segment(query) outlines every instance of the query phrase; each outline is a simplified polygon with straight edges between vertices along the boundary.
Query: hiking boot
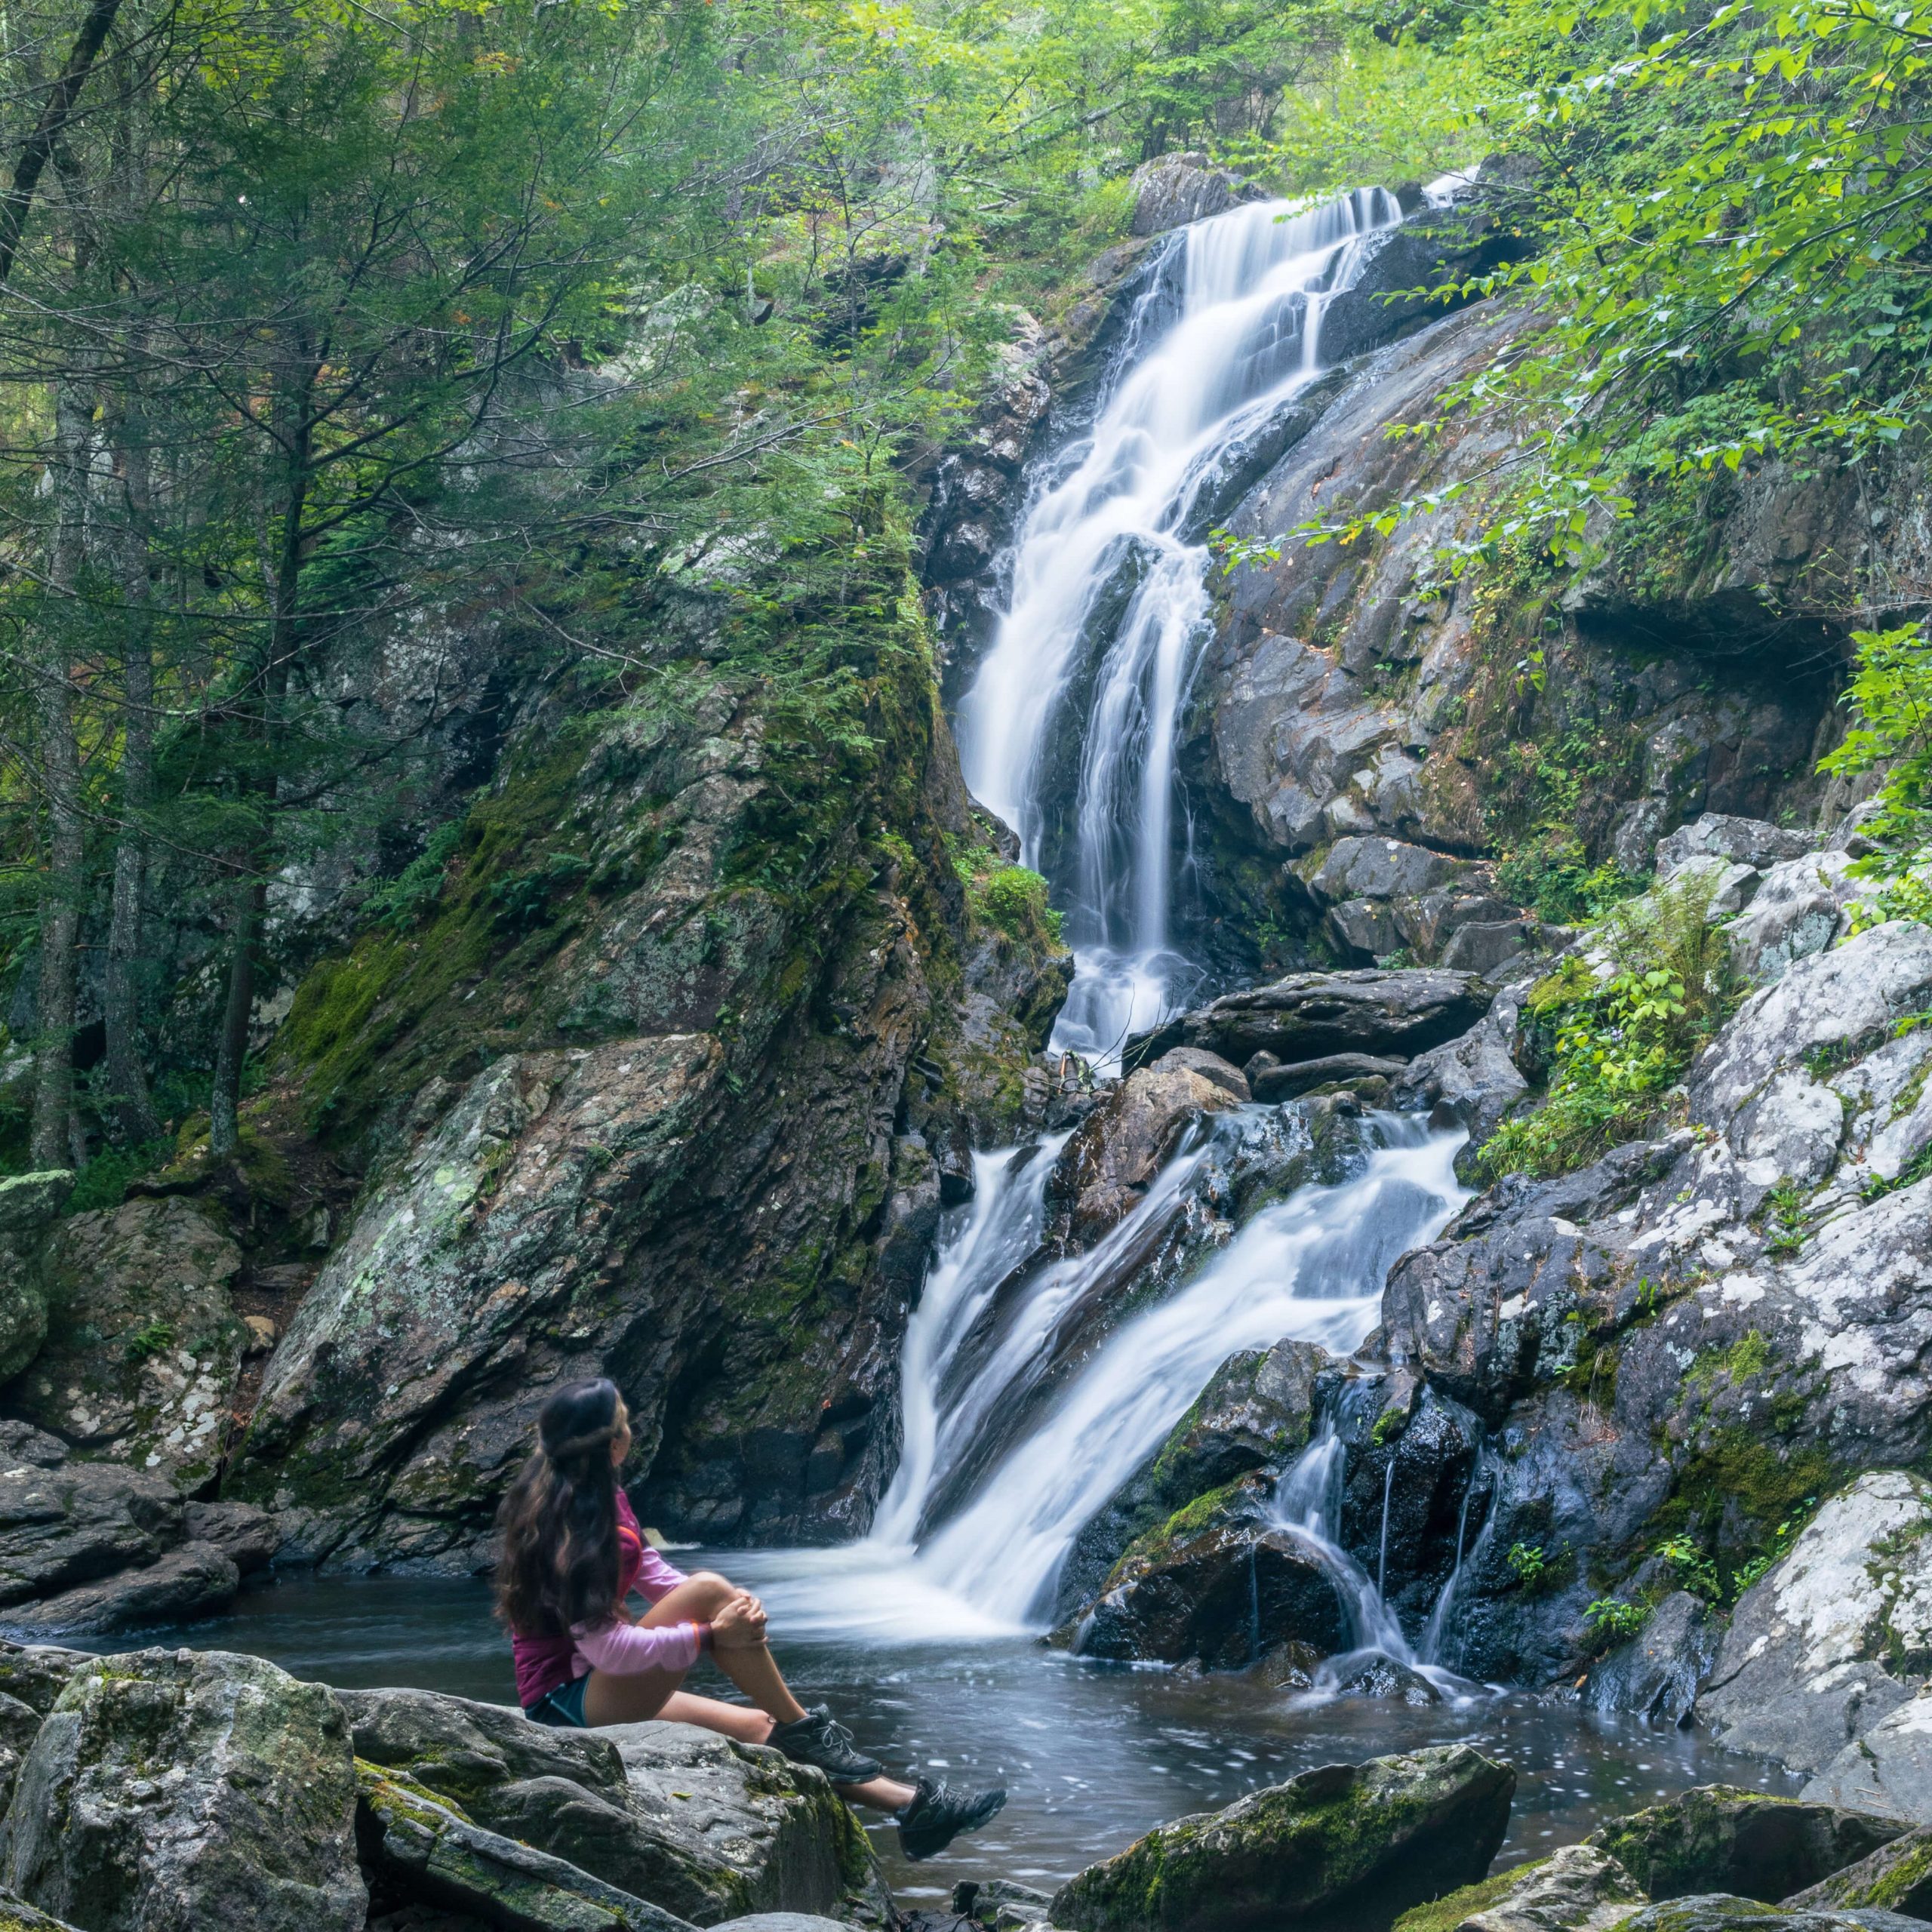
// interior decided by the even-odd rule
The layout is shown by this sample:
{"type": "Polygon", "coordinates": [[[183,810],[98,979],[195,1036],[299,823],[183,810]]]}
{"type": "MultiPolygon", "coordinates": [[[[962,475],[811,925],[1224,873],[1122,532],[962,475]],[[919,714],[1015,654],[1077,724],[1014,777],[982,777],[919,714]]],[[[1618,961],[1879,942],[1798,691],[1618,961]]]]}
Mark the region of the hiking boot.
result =
{"type": "Polygon", "coordinates": [[[811,1765],[823,1770],[835,1785],[862,1784],[881,1777],[884,1768],[881,1762],[858,1751],[851,1733],[832,1717],[828,1706],[820,1705],[809,1709],[804,1718],[787,1724],[775,1725],[768,1741],[792,1762],[811,1765]]]}
{"type": "Polygon", "coordinates": [[[918,1861],[937,1854],[959,1834],[977,1829],[991,1820],[1004,1805],[1007,1793],[1002,1786],[974,1792],[951,1787],[923,1777],[917,1781],[914,1800],[896,1815],[900,1826],[901,1851],[909,1861],[918,1861]]]}

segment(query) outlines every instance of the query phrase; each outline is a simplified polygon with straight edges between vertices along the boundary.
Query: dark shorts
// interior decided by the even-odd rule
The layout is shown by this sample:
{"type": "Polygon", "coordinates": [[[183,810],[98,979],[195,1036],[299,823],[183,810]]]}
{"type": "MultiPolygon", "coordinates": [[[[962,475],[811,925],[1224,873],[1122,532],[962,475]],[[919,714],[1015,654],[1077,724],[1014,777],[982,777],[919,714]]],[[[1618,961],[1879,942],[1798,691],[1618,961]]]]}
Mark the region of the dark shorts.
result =
{"type": "Polygon", "coordinates": [[[589,1678],[587,1672],[549,1694],[534,1704],[525,1707],[525,1715],[537,1722],[557,1727],[588,1727],[584,1709],[586,1692],[589,1678]]]}

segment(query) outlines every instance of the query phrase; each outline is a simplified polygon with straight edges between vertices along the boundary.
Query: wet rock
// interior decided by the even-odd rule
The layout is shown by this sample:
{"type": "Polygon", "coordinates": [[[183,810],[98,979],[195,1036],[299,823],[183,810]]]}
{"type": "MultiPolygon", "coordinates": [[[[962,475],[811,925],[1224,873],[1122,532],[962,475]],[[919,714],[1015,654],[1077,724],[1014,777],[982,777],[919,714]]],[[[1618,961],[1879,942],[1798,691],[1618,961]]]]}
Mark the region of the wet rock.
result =
{"type": "Polygon", "coordinates": [[[1571,1845],[1530,1864],[1518,1866],[1407,1913],[1397,1921],[1394,1932],[1604,1932],[1626,1918],[1633,1906],[1647,1903],[1632,1878],[1614,1859],[1587,1845],[1571,1845]]]}
{"type": "Polygon", "coordinates": [[[1507,987],[1499,992],[1489,1011],[1468,1032],[1413,1059],[1392,1083],[1395,1102],[1399,1107],[1427,1106],[1438,1125],[1459,1124],[1469,1134],[1471,1152],[1481,1146],[1527,1091],[1528,1083],[1515,1060],[1521,1009],[1518,991],[1507,987]]]}
{"type": "Polygon", "coordinates": [[[280,1544],[280,1530],[274,1518],[266,1511],[238,1502],[189,1502],[184,1510],[184,1524],[189,1540],[212,1546],[227,1557],[243,1577],[264,1569],[272,1561],[280,1544]]]}
{"type": "Polygon", "coordinates": [[[1204,1047],[1239,1063],[1264,1051],[1287,1063],[1340,1054],[1412,1054],[1441,1044],[1466,1030],[1487,1011],[1491,992],[1473,975],[1426,969],[1359,969],[1342,973],[1296,973],[1267,986],[1229,995],[1128,1043],[1131,1063],[1139,1063],[1180,1044],[1204,1047]]]}
{"type": "Polygon", "coordinates": [[[0,1180],[0,1381],[17,1374],[32,1361],[42,1347],[48,1326],[48,1295],[39,1253],[42,1238],[72,1192],[75,1176],[68,1170],[48,1170],[0,1180]]]}
{"type": "Polygon", "coordinates": [[[1863,1730],[1806,1784],[1801,1795],[1808,1799],[1858,1807],[1918,1823],[1932,1823],[1932,1703],[1921,1684],[1916,1696],[1894,1707],[1863,1730]]]}
{"type": "Polygon", "coordinates": [[[1638,1635],[1591,1666],[1584,1700],[1592,1708],[1604,1712],[1622,1712],[1679,1725],[1688,1723],[1696,1700],[1715,1663],[1724,1628],[1702,1600],[1681,1589],[1673,1592],[1654,1607],[1638,1635]]]}
{"type": "Polygon", "coordinates": [[[30,1464],[48,1469],[57,1467],[68,1458],[68,1445],[58,1438],[23,1421],[9,1419],[0,1421],[0,1465],[30,1464]]]}
{"type": "Polygon", "coordinates": [[[1318,1088],[1372,1078],[1392,1081],[1404,1073],[1407,1060],[1358,1054],[1340,1054],[1286,1065],[1275,1062],[1273,1054],[1257,1054],[1248,1063],[1252,1069],[1264,1060],[1274,1063],[1262,1065],[1252,1075],[1255,1099],[1268,1103],[1298,1098],[1318,1088]]]}
{"type": "Polygon", "coordinates": [[[1337,1694],[1368,1697],[1401,1703],[1415,1708],[1426,1708],[1441,1703],[1443,1697],[1435,1685],[1419,1672],[1386,1656],[1372,1656],[1335,1685],[1337,1694]]]}
{"type": "Polygon", "coordinates": [[[1290,1339],[1268,1350],[1244,1351],[1225,1361],[1158,1451],[1083,1527],[1063,1571],[1059,1614],[1066,1617],[1098,1595],[1106,1576],[1131,1543],[1197,1498],[1257,1472],[1274,1478],[1307,1444],[1315,1405],[1315,1377],[1334,1364],[1320,1346],[1290,1339]]]}
{"type": "Polygon", "coordinates": [[[481,1826],[525,1842],[702,1925],[761,1910],[875,1910],[884,1898],[868,1844],[855,1821],[817,1772],[788,1765],[777,1754],[677,1726],[654,1724],[575,1733],[534,1724],[511,1709],[426,1692],[395,1690],[343,1693],[358,1758],[418,1783],[481,1826]]]}
{"type": "Polygon", "coordinates": [[[1164,1063],[1137,1070],[1118,1084],[1078,1128],[1061,1155],[1049,1186],[1049,1199],[1067,1211],[1075,1237],[1083,1245],[1097,1239],[1131,1212],[1189,1127],[1204,1115],[1235,1106],[1236,1097],[1226,1086],[1185,1064],[1164,1063]]]}
{"type": "Polygon", "coordinates": [[[1165,155],[1136,168],[1129,185],[1134,199],[1129,231],[1136,236],[1152,236],[1220,213],[1260,194],[1223,169],[1214,166],[1203,154],[1178,152],[1165,155]]]}
{"type": "Polygon", "coordinates": [[[239,1586],[240,1571],[229,1554],[211,1543],[189,1541],[164,1553],[152,1562],[5,1611],[5,1621],[17,1632],[56,1635],[103,1634],[179,1623],[217,1614],[231,1603],[239,1586]]]}
{"type": "Polygon", "coordinates": [[[793,1912],[768,1912],[754,1914],[723,1922],[718,1932],[851,1932],[845,1921],[808,1914],[793,1912]]]}
{"type": "Polygon", "coordinates": [[[679,1932],[688,1921],[605,1882],[564,1860],[478,1826],[454,1807],[410,1780],[359,1766],[360,1801],[357,1835],[382,1901],[417,1900],[472,1914],[484,1924],[518,1932],[679,1932]]]}
{"type": "Polygon", "coordinates": [[[69,1680],[27,1753],[0,1838],[0,1874],[9,1889],[42,1909],[93,1928],[166,1932],[186,1927],[245,1926],[257,1932],[361,1932],[368,1899],[355,1854],[355,1784],[347,1722],[332,1692],[297,1681],[262,1660],[220,1653],[146,1651],[92,1662],[69,1680]]]}
{"type": "Polygon", "coordinates": [[[1763,872],[1778,863],[1801,858],[1810,851],[1813,841],[1807,835],[1758,820],[1707,811],[1659,841],[1655,863],[1660,877],[1667,876],[1695,858],[1717,858],[1763,872]]]}
{"type": "Polygon", "coordinates": [[[159,1471],[189,1488],[213,1476],[223,1451],[247,1334],[230,1300],[229,1285],[242,1266],[239,1247],[195,1201],[169,1196],[132,1198],[118,1208],[75,1215],[62,1224],[47,1246],[43,1266],[54,1321],[51,1337],[27,1374],[8,1393],[10,1407],[28,1420],[91,1452],[159,1471]]]}
{"type": "Polygon", "coordinates": [[[1921,1827],[1907,1832],[1865,1857],[1783,1901],[1787,1907],[1828,1911],[1877,1909],[1921,1920],[1932,1918],[1932,1828],[1921,1827]]]}
{"type": "Polygon", "coordinates": [[[1912,1693],[1896,1672],[1932,1663],[1932,1483],[1899,1471],[1869,1473],[1825,1504],[1786,1556],[1739,1601],[1697,1713],[1721,1745],[1775,1758],[1797,1770],[1817,1773],[1912,1693]]]}
{"type": "Polygon", "coordinates": [[[1061,1888],[1051,1903],[1053,1922],[1084,1932],[1227,1932],[1292,1919],[1298,1926],[1379,1932],[1409,1906],[1481,1878],[1503,1839],[1515,1781],[1513,1770],[1460,1745],[1310,1770],[1284,1784],[1257,1791],[1226,1810],[1158,1828],[1111,1860],[1089,1868],[1061,1888]]]}
{"type": "Polygon", "coordinates": [[[1835,1807],[1721,1786],[1693,1788],[1663,1803],[1611,1822],[1588,1836],[1584,1843],[1615,1858],[1653,1901],[1722,1890],[1770,1903],[1785,1898],[1857,1862],[1900,1835],[1900,1826],[1890,1820],[1835,1807]]]}
{"type": "Polygon", "coordinates": [[[1078,1654],[1114,1660],[1198,1662],[1209,1669],[1244,1669],[1281,1644],[1294,1641],[1324,1656],[1346,1647],[1349,1627],[1329,1570],[1305,1540],[1268,1524],[1260,1514],[1272,1485],[1250,1478],[1202,1497],[1130,1546],[1106,1580],[1098,1598],[1074,1622],[1072,1646],[1078,1654]]]}
{"type": "Polygon", "coordinates": [[[30,1464],[0,1469],[0,1617],[29,1602],[151,1563],[181,1543],[185,1534],[185,1505],[174,1487],[158,1475],[112,1464],[68,1462],[49,1469],[30,1464]]]}

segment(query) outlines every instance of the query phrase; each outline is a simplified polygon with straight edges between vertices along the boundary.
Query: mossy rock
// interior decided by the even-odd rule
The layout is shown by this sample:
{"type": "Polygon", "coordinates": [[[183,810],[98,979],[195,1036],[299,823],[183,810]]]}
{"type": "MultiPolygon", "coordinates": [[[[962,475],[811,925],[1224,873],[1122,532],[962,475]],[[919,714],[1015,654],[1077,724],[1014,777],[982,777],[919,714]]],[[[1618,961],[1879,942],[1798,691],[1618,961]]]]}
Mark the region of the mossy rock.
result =
{"type": "Polygon", "coordinates": [[[1318,1769],[1253,1793],[1222,1812],[1182,1820],[1152,1832],[1121,1854],[1079,1874],[1054,1897],[1051,1922],[1082,1932],[1247,1932],[1291,1921],[1303,1932],[1384,1932],[1404,1911],[1482,1878],[1503,1838],[1515,1783],[1515,1770],[1462,1745],[1318,1769]]]}
{"type": "Polygon", "coordinates": [[[1584,1841],[1618,1860],[1653,1901],[1716,1892],[1773,1903],[1823,1881],[1902,1835],[1904,1823],[1832,1806],[1722,1786],[1691,1788],[1665,1802],[1604,1825],[1584,1841]]]}
{"type": "Polygon", "coordinates": [[[1786,1904],[1815,1909],[1839,1911],[1870,1909],[1897,1912],[1918,1919],[1932,1919],[1932,1826],[1921,1826],[1907,1832],[1863,1858],[1786,1900],[1786,1904]]]}

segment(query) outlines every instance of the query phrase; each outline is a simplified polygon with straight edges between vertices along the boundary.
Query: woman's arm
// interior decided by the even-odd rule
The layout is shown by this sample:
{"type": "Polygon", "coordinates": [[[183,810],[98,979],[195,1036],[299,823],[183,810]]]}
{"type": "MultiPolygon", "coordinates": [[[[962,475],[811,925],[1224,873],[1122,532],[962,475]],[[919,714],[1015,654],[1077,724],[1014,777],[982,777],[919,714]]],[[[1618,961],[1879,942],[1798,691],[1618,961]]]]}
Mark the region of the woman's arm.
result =
{"type": "Polygon", "coordinates": [[[614,1620],[595,1629],[581,1626],[573,1628],[572,1635],[577,1650],[595,1668],[616,1675],[689,1669],[702,1651],[710,1647],[711,1626],[707,1623],[686,1623],[654,1627],[614,1620]]]}

